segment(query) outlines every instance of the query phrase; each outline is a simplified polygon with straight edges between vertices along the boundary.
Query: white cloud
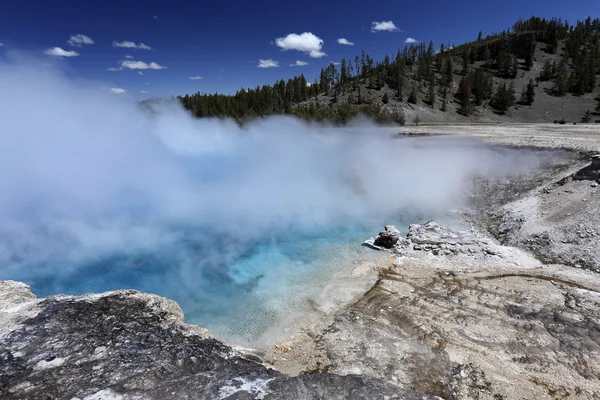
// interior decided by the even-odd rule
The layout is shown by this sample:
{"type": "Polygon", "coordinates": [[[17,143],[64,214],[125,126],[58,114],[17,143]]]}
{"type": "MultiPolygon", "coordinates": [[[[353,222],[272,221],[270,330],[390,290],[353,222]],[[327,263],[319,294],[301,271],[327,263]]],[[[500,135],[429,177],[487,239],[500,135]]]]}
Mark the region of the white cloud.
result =
{"type": "Polygon", "coordinates": [[[140,75],[145,75],[140,71],[138,71],[139,76],[140,75]]]}
{"type": "Polygon", "coordinates": [[[143,84],[148,85],[150,84],[150,82],[146,82],[143,84]]]}
{"type": "Polygon", "coordinates": [[[308,65],[308,63],[300,60],[297,60],[294,64],[290,64],[290,66],[303,66],[308,65]]]}
{"type": "Polygon", "coordinates": [[[151,92],[143,90],[139,92],[142,94],[148,94],[151,92]]]}
{"type": "Polygon", "coordinates": [[[129,55],[128,55],[123,56],[127,59],[133,59],[133,56],[129,55]]]}
{"type": "Polygon", "coordinates": [[[157,16],[153,16],[153,19],[157,19],[160,17],[157,16]]]}
{"type": "Polygon", "coordinates": [[[75,51],[66,51],[59,47],[54,47],[48,49],[44,51],[44,54],[52,56],[61,57],[72,57],[79,56],[79,53],[75,51]]]}
{"type": "Polygon", "coordinates": [[[77,34],[75,35],[71,35],[69,40],[67,42],[69,45],[77,47],[83,47],[83,45],[91,45],[95,44],[94,40],[87,36],[82,34],[77,34]]]}
{"type": "Polygon", "coordinates": [[[257,67],[262,68],[268,68],[279,67],[279,63],[277,61],[270,59],[265,60],[263,59],[259,59],[259,63],[257,67]]]}
{"type": "Polygon", "coordinates": [[[160,70],[165,69],[168,67],[162,66],[154,62],[147,63],[142,61],[124,60],[125,61],[121,61],[121,67],[123,68],[144,70],[149,69],[160,70]]]}
{"type": "Polygon", "coordinates": [[[126,92],[126,90],[121,88],[112,88],[110,89],[112,93],[118,94],[122,94],[126,92]]]}
{"type": "Polygon", "coordinates": [[[4,45],[4,43],[0,42],[0,47],[3,47],[4,45]]]}
{"type": "Polygon", "coordinates": [[[371,30],[374,32],[383,31],[387,31],[392,32],[401,31],[395,25],[392,21],[383,21],[381,22],[372,22],[372,25],[371,30]]]}
{"type": "Polygon", "coordinates": [[[193,80],[202,80],[203,78],[204,77],[196,76],[189,76],[188,79],[193,80]]]}
{"type": "Polygon", "coordinates": [[[121,71],[124,69],[120,68],[111,67],[107,68],[108,71],[112,71],[114,72],[121,71]]]}
{"type": "Polygon", "coordinates": [[[414,39],[415,38],[408,37],[405,41],[405,43],[410,44],[418,43],[418,40],[414,39]]]}
{"type": "Polygon", "coordinates": [[[340,65],[342,63],[338,62],[332,62],[330,63],[336,66],[340,65]]]}
{"type": "Polygon", "coordinates": [[[351,42],[344,38],[341,38],[337,39],[337,41],[339,44],[344,45],[353,46],[354,44],[354,42],[351,42]]]}
{"type": "Polygon", "coordinates": [[[114,46],[112,47],[128,48],[146,50],[151,50],[151,47],[143,43],[137,43],[130,41],[124,41],[120,42],[114,41],[112,45],[114,46]]]}
{"type": "Polygon", "coordinates": [[[275,44],[283,50],[297,50],[306,53],[313,58],[319,58],[327,55],[321,51],[324,41],[315,35],[309,32],[305,32],[300,35],[293,33],[281,38],[276,38],[275,44]]]}

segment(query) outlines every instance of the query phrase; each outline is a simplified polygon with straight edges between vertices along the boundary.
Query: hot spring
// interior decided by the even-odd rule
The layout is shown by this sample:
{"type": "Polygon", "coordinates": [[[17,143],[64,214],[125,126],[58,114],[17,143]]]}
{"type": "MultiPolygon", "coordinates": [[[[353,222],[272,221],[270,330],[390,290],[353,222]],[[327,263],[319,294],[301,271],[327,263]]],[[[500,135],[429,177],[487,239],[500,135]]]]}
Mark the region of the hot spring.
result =
{"type": "Polygon", "coordinates": [[[393,133],[360,119],[346,128],[312,125],[287,117],[266,118],[241,126],[229,120],[195,120],[174,102],[158,102],[141,106],[131,99],[112,95],[104,86],[72,79],[46,66],[0,63],[0,222],[0,279],[13,279],[30,284],[37,295],[76,294],[130,288],[162,295],[178,301],[188,321],[205,327],[219,337],[250,346],[281,317],[302,307],[341,268],[373,254],[359,244],[390,222],[405,230],[408,224],[442,216],[449,209],[463,204],[472,173],[507,175],[540,162],[536,154],[497,151],[480,144],[454,140],[394,138],[393,133]],[[33,118],[30,93],[35,93],[37,107],[33,118]]]}

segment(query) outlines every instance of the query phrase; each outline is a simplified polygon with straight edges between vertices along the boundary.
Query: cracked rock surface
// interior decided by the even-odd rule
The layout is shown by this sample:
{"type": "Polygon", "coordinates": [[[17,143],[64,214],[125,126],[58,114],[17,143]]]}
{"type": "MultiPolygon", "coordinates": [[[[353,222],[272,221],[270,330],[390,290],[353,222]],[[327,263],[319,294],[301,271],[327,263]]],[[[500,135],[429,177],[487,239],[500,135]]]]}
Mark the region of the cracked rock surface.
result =
{"type": "Polygon", "coordinates": [[[37,300],[25,284],[3,280],[0,284],[0,365],[0,399],[167,399],[171,398],[186,399],[322,399],[422,399],[416,393],[372,377],[335,375],[319,373],[305,376],[289,377],[264,366],[257,357],[243,354],[213,338],[205,329],[184,324],[182,312],[175,302],[158,296],[127,290],[75,297],[58,296],[37,300]]]}
{"type": "Polygon", "coordinates": [[[600,273],[600,193],[597,181],[600,171],[600,162],[596,156],[584,158],[560,175],[514,200],[488,213],[490,221],[490,231],[505,244],[526,249],[532,252],[541,260],[548,263],[559,263],[575,267],[588,269],[600,273]]]}
{"type": "MultiPolygon", "coordinates": [[[[429,222],[422,225],[412,225],[406,237],[388,250],[397,256],[391,267],[380,270],[380,280],[362,299],[337,316],[316,340],[326,361],[325,366],[330,372],[378,377],[398,385],[446,399],[596,399],[600,397],[600,277],[592,272],[560,265],[544,265],[532,255],[516,248],[501,245],[476,230],[457,231],[429,222]]],[[[385,236],[396,230],[387,226],[380,236],[385,236]]],[[[368,245],[373,246],[377,239],[370,239],[368,245]]]]}

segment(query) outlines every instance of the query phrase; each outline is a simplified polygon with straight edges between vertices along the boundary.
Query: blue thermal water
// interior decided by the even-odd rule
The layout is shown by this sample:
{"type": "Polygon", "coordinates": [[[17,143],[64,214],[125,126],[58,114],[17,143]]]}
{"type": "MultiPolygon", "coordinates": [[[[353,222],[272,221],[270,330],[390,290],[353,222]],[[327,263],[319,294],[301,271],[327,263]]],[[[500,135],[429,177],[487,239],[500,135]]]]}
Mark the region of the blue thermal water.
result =
{"type": "Polygon", "coordinates": [[[292,313],[296,307],[320,289],[340,266],[342,258],[353,258],[372,251],[360,245],[365,239],[376,234],[384,223],[394,222],[400,227],[406,227],[407,220],[397,217],[367,223],[348,223],[341,225],[316,227],[299,231],[280,230],[251,241],[242,241],[239,237],[216,234],[206,229],[192,228],[180,229],[178,239],[145,251],[104,254],[80,264],[28,265],[24,262],[17,273],[5,278],[23,281],[31,285],[33,292],[40,296],[59,294],[80,294],[129,288],[161,295],[176,300],[182,308],[187,321],[208,328],[213,334],[236,343],[249,345],[284,314],[292,313]]]}

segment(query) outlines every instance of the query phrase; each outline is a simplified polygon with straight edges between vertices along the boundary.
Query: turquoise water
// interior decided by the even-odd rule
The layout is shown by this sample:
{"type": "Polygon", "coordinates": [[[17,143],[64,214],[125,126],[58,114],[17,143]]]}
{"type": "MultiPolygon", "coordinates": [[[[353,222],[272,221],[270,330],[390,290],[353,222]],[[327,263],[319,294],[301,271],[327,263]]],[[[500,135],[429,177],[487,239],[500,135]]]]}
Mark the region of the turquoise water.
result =
{"type": "Polygon", "coordinates": [[[356,258],[373,251],[361,245],[364,240],[377,234],[385,222],[392,222],[402,229],[415,220],[397,216],[386,219],[308,229],[298,231],[280,230],[251,241],[243,241],[238,237],[219,234],[202,229],[180,229],[178,239],[149,251],[106,254],[81,264],[47,265],[24,265],[13,278],[31,284],[33,292],[42,297],[61,293],[73,295],[129,288],[161,295],[176,300],[182,308],[187,321],[207,328],[217,336],[235,343],[249,345],[280,318],[307,304],[309,298],[323,288],[343,261],[356,258]]]}
{"type": "MultiPolygon", "coordinates": [[[[134,289],[167,297],[177,301],[184,312],[187,322],[205,327],[218,337],[231,343],[249,346],[255,345],[258,338],[283,318],[307,308],[309,299],[319,293],[331,280],[339,268],[351,268],[352,261],[371,256],[375,251],[361,245],[363,241],[377,234],[385,224],[392,223],[405,232],[409,224],[429,220],[425,215],[403,215],[375,218],[361,222],[349,222],[298,230],[280,229],[251,240],[243,240],[236,234],[228,235],[206,228],[175,228],[166,242],[149,250],[116,252],[98,255],[93,259],[78,263],[60,261],[46,264],[28,264],[23,261],[18,269],[11,268],[4,278],[18,280],[30,284],[34,293],[41,297],[62,293],[74,295],[122,289],[134,289]]],[[[437,220],[463,227],[451,218],[437,218],[437,220]]]]}

